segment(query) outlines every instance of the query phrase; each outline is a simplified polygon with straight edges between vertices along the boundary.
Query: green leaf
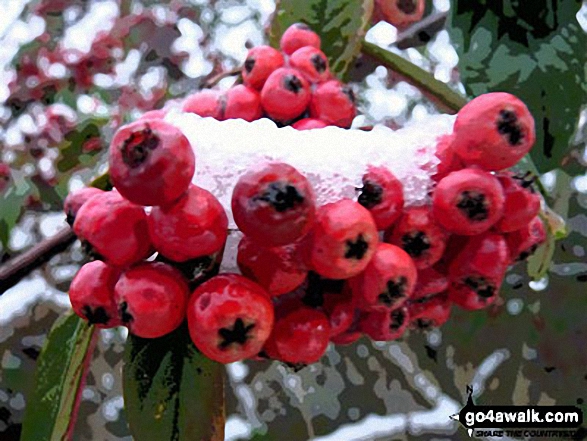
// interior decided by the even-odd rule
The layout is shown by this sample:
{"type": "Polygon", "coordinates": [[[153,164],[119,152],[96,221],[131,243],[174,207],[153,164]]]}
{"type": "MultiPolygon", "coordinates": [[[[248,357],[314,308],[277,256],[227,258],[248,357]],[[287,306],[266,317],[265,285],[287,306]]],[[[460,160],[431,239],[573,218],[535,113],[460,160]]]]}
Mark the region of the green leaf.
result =
{"type": "Polygon", "coordinates": [[[11,177],[12,181],[12,185],[2,194],[0,194],[0,241],[5,249],[7,247],[11,230],[18,221],[21,215],[27,198],[33,191],[33,187],[27,177],[21,171],[12,171],[11,177]]]}
{"type": "Polygon", "coordinates": [[[77,411],[79,394],[84,382],[88,366],[92,355],[94,329],[76,315],[72,313],[60,318],[53,327],[38,360],[35,381],[35,390],[26,409],[21,440],[33,440],[37,441],[66,439],[68,432],[72,429],[77,411]]]}
{"type": "Polygon", "coordinates": [[[177,441],[198,440],[224,440],[224,366],[208,359],[199,352],[191,341],[185,323],[177,330],[163,337],[156,339],[144,339],[130,335],[126,345],[123,384],[126,414],[132,436],[136,441],[163,440],[177,441]]]}
{"type": "Polygon", "coordinates": [[[293,0],[281,0],[277,2],[276,9],[269,32],[269,39],[272,46],[279,47],[279,41],[282,35],[290,25],[302,21],[320,35],[322,43],[322,50],[329,58],[331,70],[341,79],[350,66],[353,60],[360,52],[362,38],[365,34],[371,18],[373,9],[373,0],[309,0],[305,1],[293,0]]]}
{"type": "Polygon", "coordinates": [[[454,4],[451,25],[448,30],[459,54],[459,68],[462,80],[469,95],[475,96],[492,91],[506,91],[518,96],[527,104],[536,121],[537,142],[531,154],[540,172],[545,172],[560,166],[563,158],[569,151],[570,140],[576,130],[581,107],[587,100],[587,83],[585,79],[587,64],[587,35],[581,28],[575,16],[581,6],[581,0],[537,0],[530,5],[526,2],[507,0],[502,2],[457,0],[454,4]]]}
{"type": "Polygon", "coordinates": [[[107,119],[91,118],[85,121],[80,122],[76,128],[68,133],[59,147],[61,155],[57,162],[57,168],[59,172],[64,173],[69,171],[81,165],[87,167],[91,166],[95,163],[97,156],[96,156],[100,149],[95,149],[95,144],[99,144],[101,135],[100,128],[107,123],[107,119]]]}

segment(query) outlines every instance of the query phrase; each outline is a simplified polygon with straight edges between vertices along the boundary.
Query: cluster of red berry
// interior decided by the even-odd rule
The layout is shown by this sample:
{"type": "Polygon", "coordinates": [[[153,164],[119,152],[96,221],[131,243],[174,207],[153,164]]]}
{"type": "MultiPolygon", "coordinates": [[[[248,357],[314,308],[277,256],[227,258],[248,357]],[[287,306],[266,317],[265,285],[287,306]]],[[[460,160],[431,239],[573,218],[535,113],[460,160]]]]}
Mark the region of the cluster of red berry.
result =
{"type": "MultiPolygon", "coordinates": [[[[364,177],[357,200],[345,199],[319,206],[309,180],[292,166],[279,162],[263,163],[241,175],[233,190],[231,205],[234,221],[243,235],[238,246],[237,262],[242,274],[214,274],[209,268],[219,267],[227,237],[228,219],[224,208],[211,192],[190,183],[195,172],[195,156],[186,136],[156,113],[120,128],[113,138],[109,151],[110,177],[116,189],[108,192],[88,188],[69,195],[64,206],[75,233],[98,260],[84,265],[71,283],[70,296],[75,313],[101,327],[124,325],[137,337],[156,338],[175,330],[186,318],[193,343],[209,358],[226,363],[253,357],[276,359],[293,365],[317,362],[330,343],[349,344],[364,334],[375,340],[397,340],[409,328],[423,329],[440,326],[448,320],[453,303],[471,311],[494,304],[508,265],[529,255],[545,238],[544,226],[538,217],[540,197],[532,191],[532,179],[503,170],[516,164],[534,145],[534,121],[525,105],[511,94],[491,93],[471,101],[457,116],[453,133],[440,138],[435,152],[441,161],[432,179],[437,182],[428,200],[417,206],[404,207],[403,185],[385,166],[370,166],[364,177]],[[156,253],[155,261],[146,261],[156,253]]],[[[261,102],[267,114],[283,122],[300,115],[275,114],[264,97],[282,96],[280,106],[290,103],[282,97],[290,74],[305,82],[304,75],[275,66],[262,87],[261,102]]],[[[284,35],[281,48],[296,55],[291,42],[310,38],[307,29],[295,25],[284,35]]],[[[258,58],[246,72],[245,81],[249,81],[264,58],[258,58]]],[[[220,108],[231,109],[229,97],[220,108]]],[[[203,103],[192,96],[186,103],[203,103]]],[[[242,118],[243,111],[229,115],[242,118]]]]}
{"type": "Polygon", "coordinates": [[[221,120],[240,118],[250,122],[265,116],[282,125],[291,125],[295,128],[301,130],[326,127],[331,125],[345,128],[349,128],[356,114],[355,95],[350,87],[341,83],[331,74],[327,57],[320,49],[321,42],[320,37],[305,24],[298,23],[289,27],[282,36],[280,43],[281,51],[265,45],[254,47],[249,51],[241,73],[243,84],[236,85],[225,92],[209,89],[198,92],[186,98],[183,105],[183,111],[221,120]]]}

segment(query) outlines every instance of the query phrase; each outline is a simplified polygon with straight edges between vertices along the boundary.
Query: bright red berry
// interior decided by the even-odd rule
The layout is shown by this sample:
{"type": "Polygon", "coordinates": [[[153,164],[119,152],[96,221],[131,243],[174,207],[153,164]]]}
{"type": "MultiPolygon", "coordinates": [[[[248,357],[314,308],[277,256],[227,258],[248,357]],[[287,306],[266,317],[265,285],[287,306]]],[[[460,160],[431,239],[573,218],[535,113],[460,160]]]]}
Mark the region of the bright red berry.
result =
{"type": "Polygon", "coordinates": [[[250,49],[242,69],[242,75],[244,84],[257,90],[261,90],[271,73],[284,65],[284,58],[280,51],[269,46],[261,45],[250,49]]]}
{"type": "Polygon", "coordinates": [[[330,335],[330,327],[328,319],[324,313],[308,307],[302,307],[287,314],[276,321],[272,332],[264,347],[264,351],[270,358],[293,364],[309,364],[318,362],[327,349],[330,335]]]}
{"type": "Polygon", "coordinates": [[[389,341],[398,339],[404,334],[410,322],[408,310],[405,306],[391,310],[362,312],[360,320],[359,329],[373,340],[378,341],[389,341]]]}
{"type": "Polygon", "coordinates": [[[225,95],[225,108],[223,120],[237,118],[243,119],[249,122],[259,119],[262,115],[261,101],[259,93],[254,89],[241,84],[228,89],[225,95]]]}
{"type": "Polygon", "coordinates": [[[150,237],[156,250],[172,261],[180,262],[216,253],[223,247],[227,237],[228,219],[224,209],[220,203],[211,193],[204,189],[192,184],[184,195],[172,205],[161,207],[154,207],[148,217],[148,221],[150,237]]]}
{"type": "Polygon", "coordinates": [[[533,218],[539,213],[541,201],[540,197],[534,190],[532,184],[535,180],[527,175],[519,176],[508,173],[501,173],[497,177],[503,188],[505,198],[503,218],[495,225],[499,231],[506,232],[512,232],[520,229],[528,225],[533,218]]]}
{"type": "Polygon", "coordinates": [[[425,9],[425,0],[376,0],[376,8],[378,13],[382,18],[384,20],[396,27],[399,31],[406,29],[408,26],[421,20],[425,9]]]}
{"type": "Polygon", "coordinates": [[[417,278],[417,270],[411,257],[403,250],[395,245],[380,243],[377,248],[371,260],[363,272],[349,280],[350,286],[357,306],[361,309],[387,311],[400,307],[412,296],[417,278]]]}
{"type": "Polygon", "coordinates": [[[239,229],[253,240],[267,247],[281,246],[292,243],[307,233],[311,227],[315,217],[315,204],[314,193],[308,180],[293,167],[283,163],[266,163],[250,170],[241,176],[234,188],[231,202],[234,219],[239,229]]]}
{"type": "Polygon", "coordinates": [[[356,97],[351,87],[343,84],[336,80],[332,80],[318,85],[312,96],[310,103],[310,116],[321,120],[329,124],[344,128],[349,128],[356,114],[356,97]]]}
{"type": "Polygon", "coordinates": [[[547,237],[544,225],[541,219],[537,215],[526,225],[520,229],[512,232],[505,235],[508,247],[510,251],[511,260],[515,262],[525,260],[534,253],[539,246],[546,241],[547,237]]]}
{"type": "Polygon", "coordinates": [[[268,294],[262,287],[240,275],[232,274],[221,274],[205,282],[196,289],[190,299],[187,312],[189,330],[191,338],[194,343],[202,353],[211,359],[223,363],[228,363],[252,357],[259,353],[272,331],[274,320],[274,310],[268,294]]]}
{"type": "Polygon", "coordinates": [[[386,241],[398,246],[407,252],[412,258],[415,264],[418,269],[429,267],[436,263],[443,256],[449,235],[445,230],[436,223],[429,207],[424,206],[406,208],[399,220],[390,232],[386,234],[386,241]]]}
{"type": "Polygon", "coordinates": [[[516,97],[507,93],[500,92],[483,94],[468,103],[459,111],[454,127],[454,149],[466,165],[475,165],[487,170],[499,170],[513,166],[525,155],[529,152],[535,141],[535,129],[534,120],[525,104],[516,97]]]}
{"type": "MultiPolygon", "coordinates": [[[[363,334],[361,331],[355,330],[349,330],[337,335],[336,335],[331,338],[331,342],[337,345],[349,345],[357,341],[363,334]]],[[[358,330],[358,324],[357,327],[358,330]]]]}
{"type": "Polygon", "coordinates": [[[148,233],[147,217],[143,208],[126,200],[116,191],[99,193],[86,201],[78,211],[73,227],[74,232],[85,245],[90,247],[91,252],[112,265],[123,267],[131,265],[148,257],[152,252],[152,247],[148,233]]]}
{"type": "Polygon", "coordinates": [[[280,47],[283,52],[288,55],[292,55],[297,50],[306,46],[312,46],[319,49],[321,44],[320,36],[314,32],[304,23],[295,23],[288,28],[281,37],[280,43],[280,47]]]}
{"type": "Polygon", "coordinates": [[[368,166],[368,170],[362,179],[363,186],[357,202],[369,210],[377,226],[378,230],[383,230],[389,228],[400,216],[404,205],[403,186],[399,180],[385,167],[368,166]]]}
{"type": "Polygon", "coordinates": [[[237,263],[242,274],[261,285],[272,296],[278,296],[294,290],[304,282],[308,272],[299,258],[297,244],[292,244],[279,247],[266,248],[261,246],[246,236],[240,240],[238,247],[237,263]]]}
{"type": "Polygon", "coordinates": [[[418,299],[412,302],[408,306],[408,310],[410,318],[410,324],[412,328],[423,330],[428,330],[432,328],[438,328],[449,320],[451,311],[451,303],[446,293],[418,299]]]}
{"type": "Polygon", "coordinates": [[[510,254],[505,239],[501,234],[487,233],[482,235],[471,237],[465,246],[449,266],[449,299],[463,308],[469,310],[483,309],[496,301],[502,281],[510,261],[510,254]]]}
{"type": "Polygon", "coordinates": [[[310,118],[305,118],[300,120],[299,120],[292,124],[292,127],[297,130],[306,130],[323,128],[328,126],[328,124],[318,119],[310,118]]]}
{"type": "Polygon", "coordinates": [[[306,46],[297,50],[290,56],[289,61],[290,66],[297,69],[304,74],[307,80],[313,83],[317,83],[325,81],[330,77],[330,71],[327,56],[319,49],[312,46],[306,46]]]}
{"type": "Polygon", "coordinates": [[[88,200],[95,195],[103,193],[103,191],[97,188],[91,187],[86,187],[72,192],[68,194],[64,201],[64,211],[67,217],[66,219],[69,225],[73,226],[74,221],[77,214],[82,205],[88,200]]]}
{"type": "Polygon", "coordinates": [[[438,183],[433,194],[432,208],[434,219],[447,230],[454,233],[464,235],[473,235],[482,233],[492,227],[503,215],[504,197],[502,188],[496,177],[487,172],[476,169],[463,169],[450,174],[438,183]]]}
{"type": "Polygon", "coordinates": [[[434,267],[426,267],[428,268],[419,269],[417,275],[417,282],[412,296],[412,300],[415,300],[424,298],[439,294],[447,290],[449,285],[448,276],[439,271],[434,267]]]}
{"type": "Polygon", "coordinates": [[[448,135],[444,135],[438,138],[435,154],[441,162],[437,166],[437,172],[431,177],[436,183],[452,172],[464,168],[464,166],[459,158],[454,151],[453,144],[453,134],[448,135]]]}
{"type": "Polygon", "coordinates": [[[217,90],[206,89],[195,93],[185,98],[182,108],[183,112],[193,113],[203,117],[211,117],[220,120],[224,120],[224,112],[225,102],[223,93],[217,90]]]}
{"type": "Polygon", "coordinates": [[[316,219],[310,240],[310,257],[311,267],[318,273],[324,277],[332,279],[344,279],[352,277],[364,270],[375,252],[379,240],[375,223],[369,211],[351,199],[344,199],[337,202],[326,204],[318,209],[316,219]]]}
{"type": "Polygon", "coordinates": [[[324,297],[324,301],[323,308],[329,320],[330,326],[330,338],[337,336],[349,330],[355,320],[355,311],[356,311],[352,297],[341,294],[326,294],[324,297]]]}
{"type": "Polygon", "coordinates": [[[114,298],[114,287],[120,275],[120,270],[101,261],[95,261],[84,264],[76,275],[71,283],[69,291],[69,296],[74,312],[80,317],[95,325],[99,328],[109,328],[121,325],[117,312],[117,308],[114,298]]]}
{"type": "Polygon", "coordinates": [[[261,92],[261,103],[263,108],[268,115],[275,120],[281,122],[286,122],[294,119],[301,115],[307,108],[311,98],[309,85],[306,79],[297,70],[289,68],[279,68],[272,73],[266,81],[261,92]]]}
{"type": "Polygon", "coordinates": [[[115,286],[115,298],[122,323],[129,328],[129,332],[136,336],[144,338],[157,338],[165,335],[176,329],[183,321],[185,317],[189,292],[187,284],[180,272],[170,266],[160,262],[142,263],[124,272],[115,286]]]}
{"type": "Polygon", "coordinates": [[[124,126],[117,131],[111,143],[109,152],[110,178],[113,184],[124,197],[137,204],[149,206],[167,205],[178,199],[187,189],[193,177],[195,169],[195,157],[189,142],[179,129],[162,120],[139,121],[124,126]]]}

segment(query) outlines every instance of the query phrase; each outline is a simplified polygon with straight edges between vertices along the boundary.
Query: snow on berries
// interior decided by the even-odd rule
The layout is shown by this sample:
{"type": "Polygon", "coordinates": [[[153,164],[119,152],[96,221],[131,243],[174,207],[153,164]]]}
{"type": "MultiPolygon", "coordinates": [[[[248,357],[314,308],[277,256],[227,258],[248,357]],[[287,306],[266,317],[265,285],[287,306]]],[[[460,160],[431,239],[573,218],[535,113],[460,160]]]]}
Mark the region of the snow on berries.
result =
{"type": "MultiPolygon", "coordinates": [[[[280,50],[262,46],[250,49],[241,71],[242,83],[225,90],[196,91],[186,99],[119,128],[109,146],[110,179],[116,190],[83,189],[68,196],[64,208],[75,232],[95,260],[83,266],[71,284],[70,297],[75,313],[98,327],[126,326],[133,336],[158,339],[186,323],[193,344],[208,358],[225,364],[244,359],[275,359],[295,367],[318,362],[330,344],[349,344],[364,336],[380,341],[398,340],[408,333],[444,326],[455,306],[471,311],[499,304],[499,289],[509,266],[528,257],[547,237],[539,212],[542,198],[532,190],[533,176],[502,170],[515,164],[533,146],[534,121],[521,101],[508,94],[488,94],[472,100],[457,116],[428,117],[425,131],[417,124],[395,131],[379,125],[368,131],[349,129],[357,111],[352,88],[334,79],[317,35],[304,24],[295,24],[283,34],[280,50]]],[[[401,1],[395,6],[410,9],[417,15],[420,2],[401,1]]]]}

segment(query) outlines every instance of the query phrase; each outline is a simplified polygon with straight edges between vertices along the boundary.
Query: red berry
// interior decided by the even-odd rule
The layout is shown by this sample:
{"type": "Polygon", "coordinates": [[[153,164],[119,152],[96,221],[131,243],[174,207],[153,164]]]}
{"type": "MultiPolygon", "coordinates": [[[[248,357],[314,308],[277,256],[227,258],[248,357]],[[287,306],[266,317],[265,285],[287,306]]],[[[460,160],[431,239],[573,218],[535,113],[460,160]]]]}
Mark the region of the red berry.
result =
{"type": "Polygon", "coordinates": [[[383,167],[368,166],[368,170],[362,179],[363,186],[357,202],[369,210],[377,226],[378,230],[383,230],[388,228],[400,217],[404,203],[403,190],[403,185],[387,168],[383,167]]]}
{"type": "Polygon", "coordinates": [[[312,46],[319,49],[321,44],[320,37],[314,32],[304,23],[295,23],[288,28],[281,37],[280,43],[280,47],[283,52],[288,55],[292,55],[297,50],[306,46],[312,46]]]}
{"type": "Polygon", "coordinates": [[[504,237],[499,234],[487,233],[482,235],[472,237],[450,265],[449,270],[449,299],[463,308],[469,310],[482,309],[494,303],[498,296],[498,292],[510,260],[509,251],[504,237]]]}
{"type": "Polygon", "coordinates": [[[292,244],[279,247],[266,248],[259,245],[245,235],[240,241],[238,248],[237,261],[239,268],[243,275],[258,283],[272,296],[277,296],[292,291],[299,286],[305,281],[307,275],[307,271],[301,262],[298,255],[297,244],[292,244]]]}
{"type": "Polygon", "coordinates": [[[95,324],[99,328],[109,328],[121,325],[120,321],[117,314],[117,308],[114,298],[114,287],[120,275],[120,270],[105,263],[100,261],[95,261],[84,264],[78,272],[71,283],[69,291],[69,296],[74,312],[80,317],[86,320],[91,324],[95,324]]]}
{"type": "Polygon", "coordinates": [[[506,232],[512,232],[520,229],[528,225],[533,218],[539,213],[541,201],[539,196],[534,190],[532,186],[533,180],[526,175],[522,176],[517,176],[507,173],[503,173],[497,176],[497,177],[503,188],[505,198],[503,218],[495,225],[499,231],[506,232]]]}
{"type": "Polygon", "coordinates": [[[0,162],[0,195],[6,189],[10,180],[11,172],[10,173],[10,168],[7,164],[0,162]]]}
{"type": "Polygon", "coordinates": [[[408,26],[421,20],[425,9],[425,0],[376,0],[376,10],[383,19],[397,28],[401,31],[407,28],[408,26]]]}
{"type": "Polygon", "coordinates": [[[378,341],[389,341],[398,339],[404,334],[410,322],[408,310],[405,306],[391,310],[362,312],[360,320],[359,329],[373,340],[378,341]]]}
{"type": "Polygon", "coordinates": [[[149,206],[166,205],[176,200],[187,190],[195,171],[195,157],[189,142],[179,129],[162,120],[139,121],[124,126],[117,131],[111,143],[109,152],[110,178],[113,184],[124,197],[137,204],[149,206]]]}
{"type": "Polygon", "coordinates": [[[442,226],[451,232],[463,235],[473,235],[482,233],[494,225],[503,216],[504,197],[502,188],[496,177],[484,171],[475,169],[463,169],[450,174],[439,182],[434,190],[432,207],[434,219],[442,226]]]}
{"type": "Polygon", "coordinates": [[[310,91],[308,82],[297,70],[289,68],[279,68],[270,75],[264,85],[261,92],[261,103],[263,108],[268,115],[275,120],[281,122],[286,122],[294,119],[301,115],[306,109],[310,101],[310,91]]]}
{"type": "Polygon", "coordinates": [[[350,289],[347,284],[341,293],[325,293],[323,297],[323,308],[329,320],[330,326],[330,338],[348,331],[355,321],[356,310],[350,289]]]}
{"type": "Polygon", "coordinates": [[[276,321],[272,332],[264,347],[264,351],[270,358],[293,364],[309,364],[318,362],[327,349],[330,333],[330,327],[328,319],[322,312],[306,307],[302,307],[287,314],[276,321]]]}
{"type": "Polygon", "coordinates": [[[176,202],[172,205],[161,207],[154,207],[148,217],[148,221],[150,237],[156,250],[172,261],[181,262],[215,253],[223,247],[227,237],[228,219],[222,205],[210,192],[195,185],[190,185],[187,192],[176,202]]]}
{"type": "Polygon", "coordinates": [[[215,90],[207,89],[195,93],[185,98],[182,108],[182,111],[196,114],[202,117],[211,117],[220,120],[224,120],[224,107],[225,105],[224,96],[221,91],[215,90]]]}
{"type": "Polygon", "coordinates": [[[90,247],[92,252],[102,259],[115,266],[123,267],[131,265],[148,257],[152,252],[152,246],[149,240],[147,218],[143,208],[126,200],[116,191],[97,194],[84,203],[78,212],[73,227],[74,232],[85,245],[90,247]]]}
{"type": "Polygon", "coordinates": [[[304,74],[307,80],[313,83],[318,83],[327,80],[330,76],[328,60],[325,54],[318,48],[311,46],[305,46],[295,51],[290,57],[289,62],[290,66],[297,69],[304,74]]]}
{"type": "Polygon", "coordinates": [[[539,245],[545,242],[547,238],[545,227],[541,219],[537,215],[525,226],[518,230],[505,235],[508,247],[510,251],[511,260],[515,262],[525,260],[535,252],[539,245]]]}
{"type": "Polygon", "coordinates": [[[400,307],[412,296],[417,278],[417,271],[413,261],[407,253],[395,245],[380,243],[377,248],[371,260],[363,272],[348,281],[357,305],[360,309],[387,311],[400,307]]]}
{"type": "Polygon", "coordinates": [[[188,305],[188,325],[191,338],[194,343],[202,353],[211,359],[223,363],[228,363],[255,356],[260,352],[273,327],[274,317],[274,310],[267,292],[260,286],[244,277],[234,274],[222,274],[211,279],[204,283],[194,291],[188,305]]]}
{"type": "Polygon", "coordinates": [[[343,84],[336,80],[332,80],[318,85],[313,93],[310,103],[310,116],[321,120],[329,124],[344,128],[349,128],[356,114],[356,100],[355,95],[351,87],[343,84]]]}
{"type": "Polygon", "coordinates": [[[414,329],[427,330],[431,328],[436,328],[441,326],[448,321],[451,311],[451,303],[446,293],[430,297],[422,298],[412,302],[408,305],[408,310],[410,318],[410,324],[414,329]]]}
{"type": "Polygon", "coordinates": [[[448,135],[444,135],[438,138],[435,155],[437,156],[440,161],[437,167],[437,172],[431,177],[434,181],[438,182],[453,171],[457,171],[465,167],[464,166],[459,158],[454,151],[453,145],[453,134],[448,135]]]}
{"type": "Polygon", "coordinates": [[[97,188],[91,187],[86,187],[75,191],[68,194],[64,201],[64,211],[67,217],[67,221],[70,226],[73,226],[77,213],[83,204],[92,197],[98,194],[104,193],[103,191],[97,188]]]}
{"type": "Polygon", "coordinates": [[[407,252],[412,258],[415,264],[418,269],[429,267],[436,263],[443,255],[449,235],[445,230],[436,223],[432,215],[430,208],[426,206],[406,208],[400,219],[390,232],[386,233],[386,241],[398,246],[407,252]]]}
{"type": "Polygon", "coordinates": [[[154,109],[156,110],[151,110],[144,113],[137,119],[142,120],[163,119],[164,119],[167,113],[167,110],[161,109],[154,109]]]}
{"type": "Polygon", "coordinates": [[[223,120],[238,118],[243,119],[249,122],[259,119],[262,115],[261,101],[259,93],[255,90],[242,84],[231,88],[226,92],[225,99],[226,97],[224,116],[223,120]]]}
{"type": "Polygon", "coordinates": [[[356,275],[365,269],[375,252],[379,240],[376,226],[371,215],[364,207],[349,199],[344,199],[337,202],[326,204],[318,209],[315,223],[310,240],[310,257],[311,267],[318,273],[324,277],[334,279],[345,279],[356,275]]]}
{"type": "Polygon", "coordinates": [[[242,69],[242,75],[244,84],[257,90],[261,90],[267,79],[272,72],[284,65],[284,59],[282,53],[270,46],[262,45],[250,49],[242,69]]]}
{"type": "Polygon", "coordinates": [[[425,298],[447,291],[449,284],[447,276],[433,267],[428,267],[423,269],[419,269],[417,275],[417,281],[412,298],[414,300],[425,298]]]}
{"type": "Polygon", "coordinates": [[[466,165],[476,165],[487,170],[499,170],[513,166],[525,155],[529,152],[535,141],[535,131],[534,120],[525,104],[515,96],[507,93],[498,92],[484,94],[472,100],[461,109],[457,116],[454,128],[454,142],[453,147],[466,165]]]}
{"type": "Polygon", "coordinates": [[[336,345],[349,345],[353,343],[359,339],[363,334],[362,332],[358,331],[353,331],[349,330],[342,333],[338,335],[333,336],[330,341],[336,345]]]}
{"type": "Polygon", "coordinates": [[[129,332],[136,336],[144,338],[157,338],[165,335],[175,330],[183,321],[185,317],[189,292],[187,284],[180,272],[170,266],[160,262],[150,262],[133,267],[122,274],[115,287],[115,298],[122,323],[129,328],[129,332]]]}
{"type": "Polygon", "coordinates": [[[255,241],[267,247],[281,246],[292,243],[307,233],[311,227],[315,216],[315,202],[313,190],[307,179],[293,167],[283,163],[267,163],[250,170],[241,176],[234,188],[231,204],[235,222],[241,231],[255,241]]]}
{"type": "Polygon", "coordinates": [[[304,130],[317,129],[321,128],[328,127],[328,124],[318,119],[310,118],[304,118],[292,124],[292,127],[297,130],[304,130]]]}

